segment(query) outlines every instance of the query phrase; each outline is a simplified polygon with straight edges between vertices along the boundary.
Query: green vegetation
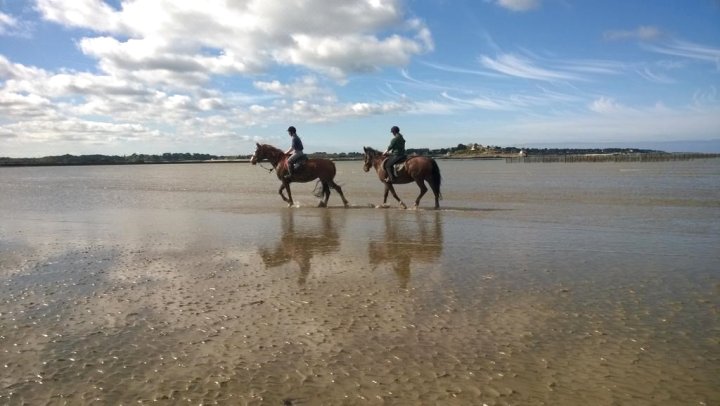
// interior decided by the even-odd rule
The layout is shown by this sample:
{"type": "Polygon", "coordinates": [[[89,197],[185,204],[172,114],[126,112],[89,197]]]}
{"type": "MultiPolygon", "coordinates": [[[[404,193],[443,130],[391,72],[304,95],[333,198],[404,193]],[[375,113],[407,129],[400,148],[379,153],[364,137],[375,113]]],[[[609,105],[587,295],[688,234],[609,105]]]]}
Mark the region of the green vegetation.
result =
{"type": "Polygon", "coordinates": [[[83,155],[77,156],[73,155],[49,156],[38,158],[14,158],[0,157],[0,166],[42,166],[65,165],[111,165],[134,164],[154,164],[204,162],[219,160],[226,161],[240,158],[236,156],[227,157],[208,154],[192,153],[165,153],[161,155],[134,154],[122,156],[112,155],[83,155]]]}
{"type": "MultiPolygon", "coordinates": [[[[221,156],[197,153],[165,153],[161,155],[136,154],[120,156],[116,155],[72,155],[50,156],[38,158],[16,158],[0,157],[0,166],[44,166],[67,165],[104,165],[149,164],[195,163],[210,162],[233,162],[250,159],[250,155],[241,155],[221,156]]],[[[515,147],[483,146],[478,144],[459,144],[455,147],[435,149],[423,148],[407,149],[408,155],[415,155],[462,159],[485,158],[501,158],[514,157],[520,155],[521,151],[528,156],[551,155],[614,154],[663,153],[661,151],[613,148],[603,149],[566,149],[548,148],[542,149],[532,148],[522,149],[515,147]]],[[[327,158],[337,160],[360,160],[364,155],[360,152],[348,152],[336,153],[316,152],[308,154],[315,158],[327,158]]]]}

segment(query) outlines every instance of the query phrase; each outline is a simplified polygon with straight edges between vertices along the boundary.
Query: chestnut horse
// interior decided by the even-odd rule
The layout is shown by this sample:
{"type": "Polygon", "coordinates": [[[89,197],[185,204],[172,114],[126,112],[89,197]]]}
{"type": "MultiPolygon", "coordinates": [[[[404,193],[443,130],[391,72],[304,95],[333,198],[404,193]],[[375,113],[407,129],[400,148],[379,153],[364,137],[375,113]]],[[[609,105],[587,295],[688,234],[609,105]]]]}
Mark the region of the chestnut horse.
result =
{"type": "Polygon", "coordinates": [[[267,144],[257,144],[255,152],[251,158],[250,162],[253,166],[259,161],[268,160],[274,168],[278,178],[282,183],[278,192],[284,201],[290,206],[294,205],[291,193],[290,186],[290,182],[299,182],[303,183],[318,179],[322,186],[322,192],[324,199],[320,201],[319,207],[327,207],[331,187],[339,193],[345,207],[349,206],[340,186],[333,181],[336,174],[336,168],[334,163],[327,159],[307,159],[301,168],[294,171],[293,176],[289,179],[284,178],[287,171],[287,161],[288,157],[282,150],[267,144]],[[287,190],[287,197],[283,194],[283,189],[287,190]]]}
{"type": "Polygon", "coordinates": [[[428,157],[416,156],[408,157],[404,164],[403,168],[393,182],[385,182],[386,172],[383,166],[383,162],[387,157],[380,152],[370,147],[364,147],[364,171],[368,172],[371,166],[375,169],[379,178],[385,185],[383,205],[386,204],[388,193],[392,193],[393,197],[399,202],[401,207],[406,208],[406,206],[398,196],[394,189],[393,184],[406,184],[414,181],[420,189],[420,194],[416,197],[414,208],[418,207],[421,199],[428,190],[424,182],[428,182],[435,196],[435,209],[439,209],[439,201],[442,197],[440,192],[441,180],[441,176],[439,168],[434,159],[428,157]]]}

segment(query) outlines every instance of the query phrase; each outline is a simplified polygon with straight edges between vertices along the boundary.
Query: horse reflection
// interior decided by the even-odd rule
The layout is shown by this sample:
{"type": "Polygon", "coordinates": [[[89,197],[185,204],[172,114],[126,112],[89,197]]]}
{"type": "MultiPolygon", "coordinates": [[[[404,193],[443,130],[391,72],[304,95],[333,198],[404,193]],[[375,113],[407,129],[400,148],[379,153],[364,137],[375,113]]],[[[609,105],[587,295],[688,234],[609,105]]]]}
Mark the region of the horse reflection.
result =
{"type": "Polygon", "coordinates": [[[282,225],[281,238],[273,249],[261,248],[260,255],[267,268],[277,267],[294,260],[299,266],[298,284],[303,286],[306,282],[311,268],[311,260],[315,254],[327,254],[337,251],[340,246],[340,239],[335,225],[332,219],[332,213],[328,211],[318,212],[319,216],[302,217],[293,210],[282,214],[282,225]],[[319,224],[313,221],[319,219],[319,224]]]}
{"type": "Polygon", "coordinates": [[[412,264],[417,263],[431,264],[436,262],[442,254],[443,240],[441,213],[433,212],[418,212],[413,216],[405,216],[395,217],[395,213],[385,212],[384,224],[385,228],[385,236],[384,241],[370,241],[368,250],[370,263],[374,268],[385,263],[390,264],[396,274],[400,288],[407,288],[410,279],[412,264]]]}

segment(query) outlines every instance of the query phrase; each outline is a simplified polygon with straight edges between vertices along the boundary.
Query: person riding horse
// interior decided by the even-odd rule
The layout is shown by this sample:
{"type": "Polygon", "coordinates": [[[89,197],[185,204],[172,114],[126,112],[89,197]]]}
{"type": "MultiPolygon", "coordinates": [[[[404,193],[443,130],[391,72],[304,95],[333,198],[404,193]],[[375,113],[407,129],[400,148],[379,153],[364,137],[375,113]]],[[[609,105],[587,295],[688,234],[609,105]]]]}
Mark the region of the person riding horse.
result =
{"type": "Polygon", "coordinates": [[[285,176],[286,179],[290,179],[293,175],[294,165],[303,158],[306,156],[303,152],[303,146],[302,142],[296,132],[296,128],[294,126],[290,126],[287,130],[291,138],[291,147],[284,153],[287,155],[293,154],[287,159],[287,173],[285,176]]]}
{"type": "Polygon", "coordinates": [[[387,175],[385,181],[391,183],[395,181],[395,175],[392,166],[406,159],[405,150],[405,140],[402,135],[398,126],[392,126],[391,131],[393,137],[387,149],[383,154],[384,155],[389,156],[383,165],[387,175]]]}

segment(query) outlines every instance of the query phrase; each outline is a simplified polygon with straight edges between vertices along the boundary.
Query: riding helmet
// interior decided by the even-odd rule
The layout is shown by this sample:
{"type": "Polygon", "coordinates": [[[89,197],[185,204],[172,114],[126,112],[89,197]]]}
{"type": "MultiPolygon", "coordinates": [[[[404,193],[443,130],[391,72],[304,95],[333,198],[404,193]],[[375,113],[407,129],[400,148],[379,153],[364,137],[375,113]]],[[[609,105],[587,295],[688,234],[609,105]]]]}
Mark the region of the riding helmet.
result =
{"type": "Polygon", "coordinates": [[[391,129],[391,131],[393,134],[401,132],[400,131],[400,130],[398,126],[393,126],[391,129]]]}
{"type": "Polygon", "coordinates": [[[291,127],[288,127],[287,131],[294,134],[295,132],[296,134],[296,128],[293,126],[289,126],[291,127]]]}

